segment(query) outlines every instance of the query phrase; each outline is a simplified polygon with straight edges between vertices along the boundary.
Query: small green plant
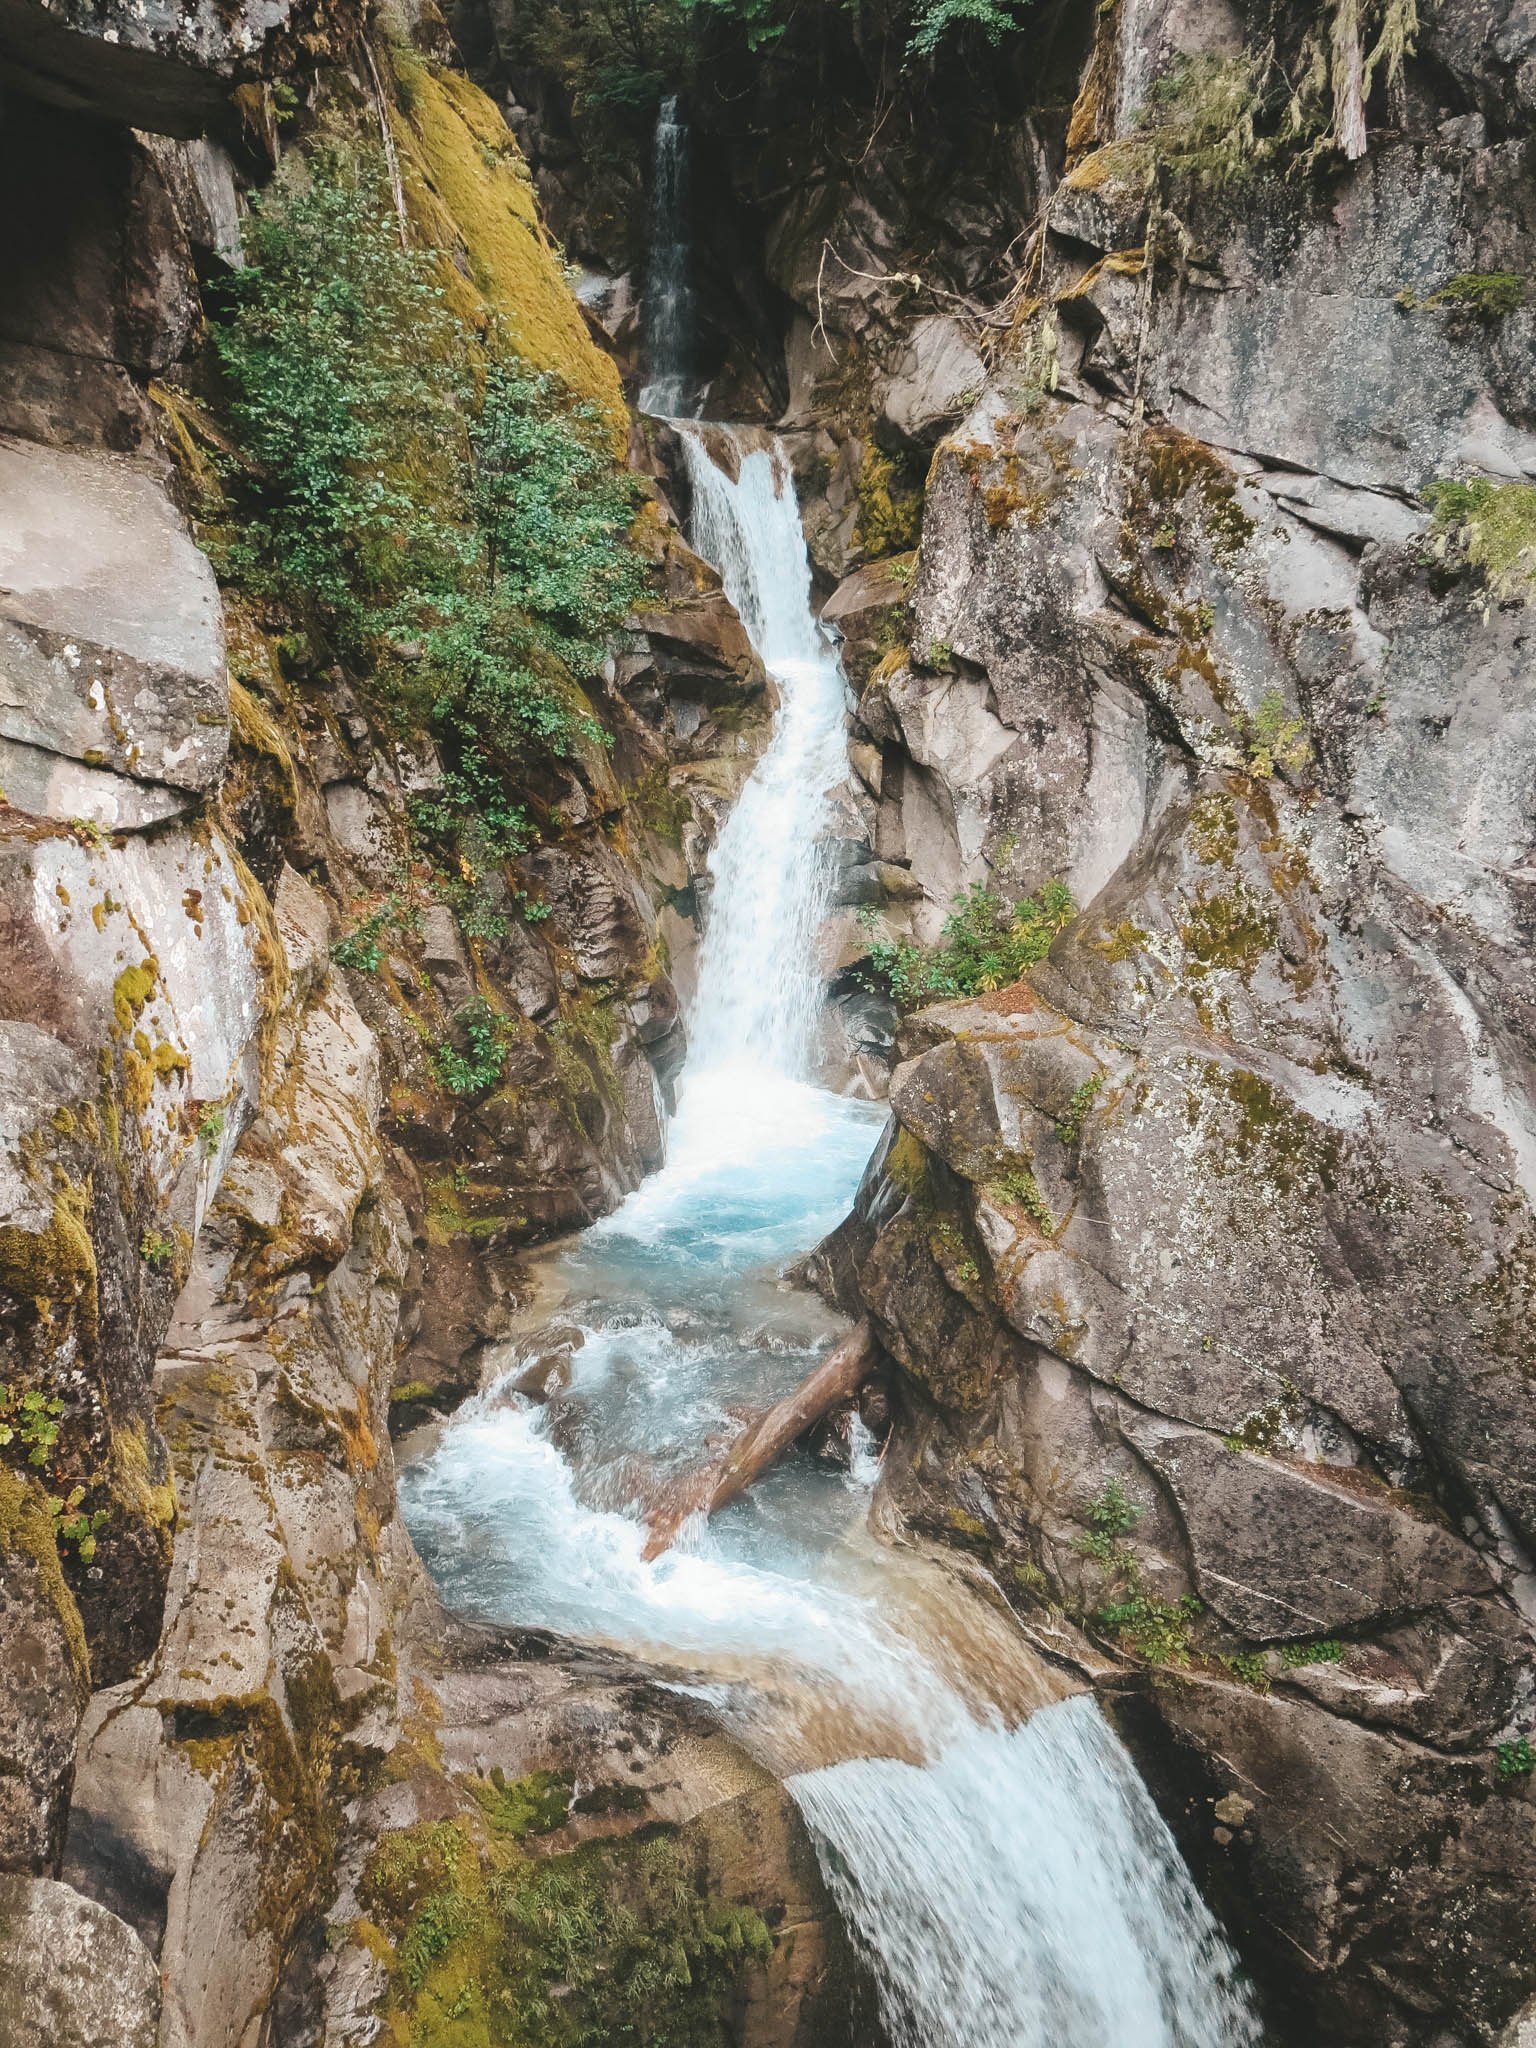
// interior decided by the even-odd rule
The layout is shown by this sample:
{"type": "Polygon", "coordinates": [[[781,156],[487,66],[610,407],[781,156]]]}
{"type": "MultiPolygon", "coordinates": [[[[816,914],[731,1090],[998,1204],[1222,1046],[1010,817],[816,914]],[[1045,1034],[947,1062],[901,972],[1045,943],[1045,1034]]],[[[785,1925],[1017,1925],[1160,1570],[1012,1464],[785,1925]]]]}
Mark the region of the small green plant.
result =
{"type": "Polygon", "coordinates": [[[392,932],[398,936],[419,929],[421,918],[419,909],[405,904],[397,891],[392,894],[330,947],[331,958],[346,969],[363,972],[377,972],[387,956],[386,935],[392,932]]]}
{"type": "Polygon", "coordinates": [[[64,1400],[35,1389],[19,1390],[0,1382],[0,1447],[19,1440],[30,1465],[41,1468],[46,1465],[59,1435],[59,1419],[64,1413],[64,1400]]]}
{"type": "Polygon", "coordinates": [[[911,1009],[925,1002],[978,994],[1010,985],[1048,952],[1052,940],[1075,913],[1071,894],[1061,882],[1047,881],[1038,900],[1028,898],[1011,905],[978,882],[956,899],[945,922],[938,947],[928,948],[875,936],[878,913],[861,913],[861,922],[872,937],[864,985],[891,998],[900,1009],[911,1009]]]}
{"type": "Polygon", "coordinates": [[[919,658],[919,666],[931,671],[946,672],[952,669],[954,660],[953,646],[948,641],[936,639],[928,643],[926,649],[919,658]]]}
{"type": "Polygon", "coordinates": [[[1089,1557],[1106,1566],[1126,1567],[1133,1562],[1119,1547],[1120,1540],[1131,1533],[1145,1511],[1129,1499],[1121,1482],[1111,1476],[1106,1480],[1086,1511],[1086,1518],[1092,1526],[1090,1532],[1075,1538],[1073,1548],[1081,1555],[1089,1557]]]}
{"type": "Polygon", "coordinates": [[[198,1140],[205,1154],[211,1155],[217,1150],[226,1129],[226,1111],[222,1104],[212,1103],[205,1105],[199,1120],[197,1132],[198,1140]]]}
{"type": "Polygon", "coordinates": [[[1304,719],[1290,716],[1280,690],[1271,690],[1262,697],[1258,706],[1243,722],[1243,736],[1251,773],[1267,779],[1273,777],[1278,767],[1294,773],[1300,771],[1312,757],[1304,719]]]}
{"type": "Polygon", "coordinates": [[[1222,1657],[1221,1662],[1240,1681],[1258,1691],[1267,1692],[1271,1689],[1265,1653],[1261,1651],[1245,1651],[1222,1657]]]}
{"type": "Polygon", "coordinates": [[[81,1564],[91,1564],[96,1554],[98,1535],[109,1519],[109,1509],[86,1510],[82,1505],[86,1497],[86,1487],[77,1484],[64,1496],[48,1496],[47,1506],[54,1528],[55,1540],[61,1545],[73,1545],[81,1564]]]}
{"type": "Polygon", "coordinates": [[[152,1271],[161,1272],[170,1266],[175,1257],[176,1245],[174,1238],[156,1229],[146,1229],[141,1236],[139,1249],[141,1258],[152,1271]]]}
{"type": "Polygon", "coordinates": [[[1199,1598],[1189,1593],[1173,1601],[1158,1600],[1136,1590],[1125,1600],[1104,1604],[1095,1615],[1100,1625],[1129,1644],[1142,1657],[1153,1663],[1181,1666],[1189,1663],[1191,1622],[1203,1611],[1199,1598]]]}
{"type": "Polygon", "coordinates": [[[112,842],[110,832],[95,820],[83,817],[71,817],[68,822],[70,829],[85,845],[94,850],[103,850],[110,847],[112,842]]]}
{"type": "Polygon", "coordinates": [[[1440,479],[1428,484],[1424,495],[1434,514],[1434,551],[1441,560],[1453,559],[1483,573],[1491,601],[1527,601],[1536,587],[1536,485],[1478,478],[1470,480],[1440,479]]]}
{"type": "Polygon", "coordinates": [[[1313,1665],[1340,1662],[1344,1656],[1344,1646],[1339,1640],[1330,1638],[1288,1643],[1281,1646],[1280,1653],[1283,1663],[1290,1668],[1300,1668],[1313,1665]]]}
{"type": "Polygon", "coordinates": [[[1024,1209],[1047,1237],[1055,1234],[1056,1221],[1044,1197],[1032,1168],[1028,1166],[1015,1166],[1001,1173],[990,1185],[1006,1200],[1024,1209]]]}
{"type": "Polygon", "coordinates": [[[437,1073],[444,1086],[457,1097],[481,1095],[499,1080],[505,1063],[504,1025],[495,1011],[482,999],[462,1008],[455,1020],[468,1043],[464,1050],[450,1043],[439,1048],[434,1057],[437,1073]]]}
{"type": "Polygon", "coordinates": [[[1063,1144],[1074,1145],[1080,1138],[1084,1122],[1104,1082],[1104,1076],[1098,1073],[1082,1083],[1072,1094],[1065,1114],[1056,1125],[1057,1134],[1063,1144]]]}
{"type": "Polygon", "coordinates": [[[1508,1781],[1528,1776],[1536,1769],[1536,1752],[1528,1738],[1523,1736],[1500,1744],[1495,1749],[1496,1770],[1501,1780],[1508,1781]]]}

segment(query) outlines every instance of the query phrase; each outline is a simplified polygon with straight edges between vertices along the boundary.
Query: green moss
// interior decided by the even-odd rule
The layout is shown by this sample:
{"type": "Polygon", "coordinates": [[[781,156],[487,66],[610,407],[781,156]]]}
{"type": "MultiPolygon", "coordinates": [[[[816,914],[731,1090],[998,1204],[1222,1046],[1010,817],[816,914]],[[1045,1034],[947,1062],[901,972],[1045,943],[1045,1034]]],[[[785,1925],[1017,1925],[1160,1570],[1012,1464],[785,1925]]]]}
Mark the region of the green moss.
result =
{"type": "Polygon", "coordinates": [[[1196,515],[1205,529],[1214,556],[1227,561],[1244,548],[1256,530],[1256,522],[1239,503],[1236,477],[1204,443],[1165,424],[1145,426],[1137,447],[1128,504],[1132,532],[1160,530],[1182,509],[1196,515]]]}
{"type": "Polygon", "coordinates": [[[385,2039],[399,2048],[609,2048],[620,2042],[676,2044],[676,2048],[727,2048],[731,1994],[742,1969],[772,1955],[773,1939],[754,1910],[710,1899],[703,1878],[673,1829],[650,1828],[623,1839],[594,1841],[562,1855],[530,1857],[519,1840],[563,1813],[568,1785],[541,1773],[535,1779],[472,1786],[481,1815],[419,1824],[385,1838],[368,1865],[360,1890],[366,1916],[352,1931],[387,1968],[390,1982],[380,2007],[385,2039]]]}
{"type": "Polygon", "coordinates": [[[114,1015],[118,1029],[122,1034],[131,1031],[153,993],[158,977],[158,962],[151,955],[138,966],[124,969],[115,979],[113,993],[114,1015]]]}
{"type": "Polygon", "coordinates": [[[1485,321],[1496,321],[1519,309],[1527,295],[1526,280],[1517,274],[1506,272],[1463,272],[1455,275],[1435,290],[1421,297],[1410,288],[1399,293],[1397,303],[1407,311],[1438,309],[1472,312],[1485,321]]]}
{"type": "Polygon", "coordinates": [[[1178,928],[1185,953],[1185,974],[1196,978],[1229,968],[1247,976],[1261,956],[1275,945],[1277,929],[1273,913],[1263,899],[1245,882],[1238,880],[1225,892],[1199,888],[1178,928]]]}
{"type": "Polygon", "coordinates": [[[1191,1090],[1186,1103],[1186,1122],[1191,1130],[1204,1129],[1201,1157],[1207,1171],[1222,1178],[1239,1172],[1260,1180],[1278,1197],[1333,1192],[1339,1184],[1344,1144],[1338,1133],[1316,1123],[1258,1074],[1210,1060],[1201,1066],[1201,1090],[1191,1090]]]}
{"type": "Polygon", "coordinates": [[[1190,808],[1190,838],[1198,858],[1204,865],[1231,868],[1238,849],[1238,829],[1235,803],[1227,792],[1208,792],[1197,799],[1190,808]]]}
{"type": "Polygon", "coordinates": [[[871,558],[902,554],[916,548],[920,542],[923,499],[921,485],[904,476],[893,460],[873,443],[867,444],[856,485],[859,510],[855,539],[858,547],[871,558]]]}
{"type": "Polygon", "coordinates": [[[90,1685],[89,1653],[82,1621],[75,1599],[64,1577],[58,1550],[56,1525],[43,1487],[31,1478],[0,1466],[0,1551],[27,1556],[36,1568],[44,1595],[58,1618],[66,1640],[70,1661],[82,1690],[90,1685]]]}
{"type": "Polygon", "coordinates": [[[547,1833],[563,1825],[568,1817],[575,1782],[569,1774],[543,1770],[509,1781],[499,1768],[493,1768],[488,1779],[463,1781],[483,1810],[493,1834],[521,1840],[529,1835],[547,1833]]]}
{"type": "Polygon", "coordinates": [[[36,1232],[15,1224],[0,1225],[0,1285],[11,1293],[39,1302],[79,1301],[90,1334],[94,1335],[97,1267],[94,1248],[86,1223],[90,1195],[85,1187],[69,1184],[54,1195],[49,1223],[36,1232]]]}
{"type": "Polygon", "coordinates": [[[593,340],[564,276],[560,256],[543,228],[527,167],[496,106],[466,75],[434,66],[403,50],[395,55],[397,74],[408,86],[409,109],[394,125],[409,208],[431,244],[442,251],[464,250],[464,268],[445,256],[440,269],[447,303],[468,326],[482,325],[488,312],[504,329],[510,344],[525,361],[556,374],[569,391],[599,407],[608,424],[615,454],[622,458],[628,439],[628,414],[614,362],[593,340]]]}

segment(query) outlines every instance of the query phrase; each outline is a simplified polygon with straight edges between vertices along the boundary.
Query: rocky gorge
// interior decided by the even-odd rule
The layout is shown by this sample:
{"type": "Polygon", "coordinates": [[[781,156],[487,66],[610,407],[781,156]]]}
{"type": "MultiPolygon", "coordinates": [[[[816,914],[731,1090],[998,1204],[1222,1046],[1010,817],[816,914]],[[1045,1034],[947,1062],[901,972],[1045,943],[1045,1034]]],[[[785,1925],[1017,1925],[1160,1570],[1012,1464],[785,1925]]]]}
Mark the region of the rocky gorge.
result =
{"type": "Polygon", "coordinates": [[[620,91],[563,7],[141,9],[14,0],[0,8],[6,303],[0,310],[0,706],[5,1212],[0,1232],[0,1941],[9,1980],[0,2043],[878,2042],[888,2034],[795,1802],[717,1717],[641,1658],[446,1612],[399,1512],[392,1437],[471,1392],[526,1302],[529,1247],[603,1217],[660,1164],[720,824],[765,742],[776,695],[718,576],[686,542],[691,484],[673,425],[637,422],[654,93],[676,88],[690,120],[698,397],[741,428],[721,462],[775,431],[793,462],[819,595],[853,691],[819,947],[822,1074],[891,1111],[856,1202],[806,1272],[880,1347],[878,1527],[998,1589],[1041,1665],[1100,1699],[1256,1986],[1268,2039],[1472,2047],[1533,2025],[1536,1445],[1531,1415],[1533,703],[1528,638],[1536,524],[1531,97],[1536,29],[1518,0],[1130,0],[1036,5],[921,55],[858,9],[784,9],[747,45],[733,9],[653,12],[620,91]],[[240,552],[251,474],[221,353],[267,194],[321,189],[337,151],[376,164],[386,237],[425,252],[439,300],[487,357],[503,340],[634,474],[641,578],[596,663],[539,654],[570,719],[471,778],[458,728],[413,710],[435,651],[412,626],[341,641],[240,552]]]}

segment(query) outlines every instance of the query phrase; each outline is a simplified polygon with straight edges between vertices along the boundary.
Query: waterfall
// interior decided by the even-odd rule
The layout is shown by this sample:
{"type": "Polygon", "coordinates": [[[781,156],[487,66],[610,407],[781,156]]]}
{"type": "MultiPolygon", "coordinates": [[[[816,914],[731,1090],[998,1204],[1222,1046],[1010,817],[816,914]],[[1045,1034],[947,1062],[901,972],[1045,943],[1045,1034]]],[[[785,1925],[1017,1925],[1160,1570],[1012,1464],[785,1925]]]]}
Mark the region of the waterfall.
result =
{"type": "Polygon", "coordinates": [[[677,417],[688,411],[694,316],[688,231],[689,173],[689,136],[675,95],[661,101],[655,134],[650,247],[643,306],[645,376],[639,399],[640,411],[677,417]]]}
{"type": "Polygon", "coordinates": [[[827,793],[845,771],[845,683],[813,619],[806,551],[788,465],[778,445],[719,428],[683,427],[698,549],[715,563],[779,691],[774,731],[717,839],[689,1051],[666,1166],[544,1268],[536,1313],[495,1385],[460,1411],[429,1456],[402,1474],[402,1496],[415,1538],[450,1604],[507,1624],[544,1628],[653,1659],[698,1696],[785,1785],[808,1824],[830,1892],[872,1974],[891,2048],[1257,2048],[1261,2036],[1226,1946],[1134,1767],[1089,1697],[1072,1697],[1030,1650],[1005,1609],[916,1550],[877,1541],[868,1508],[879,1465],[866,1446],[846,1476],[788,1459],[734,1506],[655,1561],[645,1558],[644,1492],[696,1466],[699,1448],[799,1381],[840,1326],[818,1299],[780,1283],[781,1268],[844,1215],[882,1115],[808,1080],[820,992],[812,941],[827,900],[827,793]],[[553,1322],[567,1330],[569,1383],[537,1409],[513,1391],[524,1362],[547,1352],[553,1322]]]}
{"type": "Polygon", "coordinates": [[[845,714],[847,694],[839,663],[812,616],[809,563],[792,476],[780,446],[735,447],[736,481],[713,461],[704,436],[685,428],[683,446],[692,490],[694,545],[716,568],[778,690],[780,702],[772,737],[714,845],[697,998],[690,1021],[690,1071],[748,1067],[795,1080],[807,1075],[822,992],[813,949],[816,929],[827,907],[829,873],[824,841],[829,791],[847,772],[845,714]]]}
{"type": "Polygon", "coordinates": [[[818,1840],[823,1871],[856,1943],[870,1964],[892,2048],[1256,2048],[1260,2038],[1226,1948],[1129,1760],[1090,1700],[1079,1698],[1039,1710],[1019,1728],[976,1727],[925,1767],[883,1757],[843,1763],[791,1780],[790,1788],[818,1840]]]}

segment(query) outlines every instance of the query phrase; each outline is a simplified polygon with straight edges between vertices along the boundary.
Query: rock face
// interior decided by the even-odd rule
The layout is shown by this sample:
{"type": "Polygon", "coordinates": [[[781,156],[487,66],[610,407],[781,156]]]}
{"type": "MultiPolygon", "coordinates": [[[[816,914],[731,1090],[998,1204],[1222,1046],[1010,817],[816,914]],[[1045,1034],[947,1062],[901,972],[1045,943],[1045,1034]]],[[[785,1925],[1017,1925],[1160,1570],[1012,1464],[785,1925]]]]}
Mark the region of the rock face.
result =
{"type": "MultiPolygon", "coordinates": [[[[463,77],[415,56],[414,98],[384,111],[391,61],[342,9],[60,9],[0,6],[4,305],[0,310],[0,1862],[0,2041],[22,2048],[236,2048],[374,2039],[412,2000],[411,1972],[384,1954],[406,1925],[355,1889],[386,1839],[463,1817],[465,1853],[486,1834],[485,1771],[602,1773],[617,1802],[581,1810],[550,1855],[606,1928],[637,1878],[700,1901],[650,1932],[696,1958],[707,2038],[767,2044],[850,2030],[856,1983],[790,1802],[700,1719],[678,1715],[639,1673],[553,1675],[549,1644],[463,1640],[442,1618],[398,1513],[390,1423],[467,1391],[516,1294],[516,1249],[610,1209],[661,1156],[661,1108],[684,1050],[676,972],[687,981],[709,841],[767,726],[766,680],[716,576],[686,547],[658,489],[642,520],[651,590],[588,696],[581,744],[528,773],[526,851],[426,886],[409,806],[442,800],[446,773],[429,740],[403,733],[363,674],[323,664],[248,590],[222,589],[196,538],[220,504],[221,429],[206,405],[202,285],[238,261],[241,189],[268,167],[275,72],[288,70],[285,122],[305,94],[340,132],[393,117],[412,231],[443,251],[467,314],[506,316],[529,360],[558,372],[619,432],[616,374],[589,340],[495,110],[463,77]],[[499,1070],[467,1084],[452,1065],[485,1007],[498,1017],[499,1070]],[[655,1767],[640,1798],[615,1747],[633,1722],[655,1767]],[[580,1749],[594,1718],[610,1727],[612,1755],[580,1749]],[[518,1724],[476,1724],[481,1696],[518,1724]]],[[[514,1927],[499,1968],[534,1968],[514,1927]]],[[[440,20],[414,20],[417,48],[442,45],[440,20]]]]}
{"type": "Polygon", "coordinates": [[[58,1882],[0,1875],[0,1954],[6,1969],[6,1997],[0,2015],[0,2043],[5,2048],[132,2048],[155,2048],[160,2003],[158,1978],[152,1958],[132,1930],[106,1910],[58,1882]]]}
{"type": "Polygon", "coordinates": [[[1402,124],[1351,167],[1218,188],[1149,165],[1137,112],[1161,66],[1228,44],[1225,9],[1106,12],[1065,167],[1032,250],[1038,293],[965,418],[934,453],[903,653],[868,670],[858,712],[873,843],[923,891],[890,919],[931,941],[957,890],[980,883],[1008,900],[1062,878],[1081,910],[1025,985],[907,1017],[890,1090],[896,1132],[824,1266],[873,1312],[904,1396],[883,1492],[919,1528],[984,1555],[1043,1644],[1099,1676],[1196,1870],[1260,1979],[1282,2039],[1492,2041],[1531,1990],[1521,1902],[1536,1877],[1536,1833],[1521,1752],[1536,1700],[1536,1506],[1528,1291],[1536,1165],[1530,960],[1536,759],[1527,584],[1488,589],[1419,495],[1437,477],[1536,477],[1529,304],[1482,316],[1439,287],[1501,270],[1529,276],[1529,135],[1511,100],[1509,22],[1476,55],[1450,14],[1428,26],[1402,124]]]}

